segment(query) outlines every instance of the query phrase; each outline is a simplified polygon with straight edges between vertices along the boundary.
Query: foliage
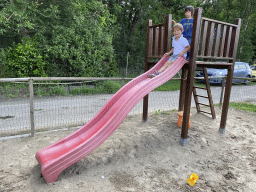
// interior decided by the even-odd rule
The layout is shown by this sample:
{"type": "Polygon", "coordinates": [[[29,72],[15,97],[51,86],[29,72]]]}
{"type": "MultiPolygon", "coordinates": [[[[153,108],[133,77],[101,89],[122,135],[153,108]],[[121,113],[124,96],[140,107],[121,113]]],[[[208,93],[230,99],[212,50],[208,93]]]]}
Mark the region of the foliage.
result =
{"type": "Polygon", "coordinates": [[[121,86],[120,82],[116,81],[104,81],[102,85],[102,92],[105,93],[114,93],[118,91],[121,87],[121,86]]]}
{"type": "Polygon", "coordinates": [[[9,47],[7,50],[5,69],[6,74],[10,77],[28,77],[41,76],[45,76],[44,68],[44,64],[45,64],[38,48],[38,44],[33,37],[30,39],[22,39],[22,43],[20,43],[17,45],[13,44],[13,46],[9,47]]]}
{"type": "Polygon", "coordinates": [[[0,33],[5,41],[4,48],[10,46],[10,42],[20,43],[22,36],[30,37],[34,36],[38,39],[44,60],[46,64],[46,72],[48,76],[115,76],[117,73],[115,59],[113,55],[112,38],[114,32],[109,27],[114,24],[116,20],[101,2],[90,0],[89,1],[71,0],[62,1],[62,3],[55,1],[30,1],[16,0],[10,4],[7,2],[4,3],[1,11],[6,15],[11,15],[10,18],[0,17],[0,21],[3,26],[0,30],[0,33]]]}
{"type": "MultiPolygon", "coordinates": [[[[129,64],[128,68],[140,70],[144,68],[146,29],[146,24],[148,19],[152,20],[153,24],[164,22],[166,14],[172,14],[172,18],[177,22],[181,20],[184,16],[184,8],[189,5],[203,8],[203,16],[225,22],[234,23],[235,18],[240,18],[243,20],[241,29],[238,49],[237,54],[237,59],[252,63],[256,56],[256,0],[180,0],[125,0],[121,1],[117,0],[105,0],[99,1],[89,0],[85,1],[81,0],[72,0],[54,1],[32,0],[28,1],[20,0],[1,0],[0,11],[1,11],[0,22],[0,47],[5,50],[0,52],[0,69],[2,69],[6,55],[5,51],[14,44],[17,45],[22,42],[22,37],[37,37],[43,60],[45,64],[46,74],[49,76],[118,76],[117,67],[122,68],[126,67],[128,51],[129,53],[129,64]]],[[[1,77],[5,73],[1,71],[1,77]]]]}
{"type": "Polygon", "coordinates": [[[5,65],[6,57],[6,53],[4,49],[2,47],[0,50],[0,77],[5,78],[3,77],[7,77],[5,70],[5,65]]]}
{"type": "Polygon", "coordinates": [[[239,43],[237,51],[237,59],[246,62],[252,63],[256,56],[256,33],[253,32],[256,30],[256,16],[255,12],[256,6],[256,2],[253,0],[237,0],[233,1],[229,0],[218,1],[218,0],[212,1],[206,1],[200,5],[203,7],[203,16],[206,17],[226,22],[233,23],[237,17],[242,19],[242,25],[240,31],[239,43]]]}
{"type": "Polygon", "coordinates": [[[75,88],[70,91],[70,94],[75,95],[83,95],[92,94],[96,94],[100,93],[99,89],[96,89],[92,87],[84,87],[80,88],[75,88]]]}
{"type": "Polygon", "coordinates": [[[50,95],[67,95],[67,92],[65,88],[61,86],[58,85],[58,86],[53,87],[45,94],[50,95]]]}
{"type": "MultiPolygon", "coordinates": [[[[65,7],[63,4],[59,6],[60,13],[64,18],[60,17],[59,21],[60,25],[50,27],[51,33],[51,37],[47,40],[49,44],[45,46],[45,53],[49,59],[48,72],[50,76],[58,74],[58,76],[89,76],[93,77],[98,76],[98,77],[105,76],[114,76],[117,71],[115,67],[115,61],[113,56],[112,39],[112,35],[106,26],[111,24],[115,20],[110,18],[109,13],[100,2],[94,1],[81,2],[77,1],[72,3],[72,6],[65,7]],[[95,14],[95,16],[91,15],[95,14]],[[65,21],[65,23],[61,22],[65,21]]],[[[45,34],[41,36],[44,38],[45,34]]]]}

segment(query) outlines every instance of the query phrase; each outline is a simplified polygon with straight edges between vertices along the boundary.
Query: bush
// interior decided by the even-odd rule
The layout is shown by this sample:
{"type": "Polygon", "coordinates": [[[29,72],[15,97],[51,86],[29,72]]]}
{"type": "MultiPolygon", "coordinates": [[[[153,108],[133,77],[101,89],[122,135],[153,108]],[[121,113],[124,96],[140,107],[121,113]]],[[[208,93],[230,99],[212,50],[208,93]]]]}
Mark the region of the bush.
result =
{"type": "Polygon", "coordinates": [[[92,87],[84,87],[80,88],[75,88],[70,91],[71,94],[74,95],[82,95],[86,94],[84,95],[95,94],[100,93],[99,90],[92,87]]]}
{"type": "Polygon", "coordinates": [[[6,56],[6,51],[5,53],[4,49],[0,49],[0,77],[5,78],[7,77],[5,70],[6,56]]]}
{"type": "Polygon", "coordinates": [[[102,84],[102,92],[105,93],[115,93],[122,87],[120,82],[118,81],[104,81],[102,84]]]}
{"type": "Polygon", "coordinates": [[[52,95],[50,96],[61,95],[67,95],[67,91],[66,91],[65,87],[59,86],[59,85],[55,87],[52,87],[46,95],[52,95]]]}
{"type": "Polygon", "coordinates": [[[37,43],[35,38],[31,38],[27,39],[23,38],[21,43],[20,43],[16,45],[14,44],[6,50],[6,59],[5,70],[9,77],[39,77],[46,76],[44,70],[44,66],[45,64],[43,60],[43,57],[41,56],[40,49],[38,49],[38,43],[37,43]]]}

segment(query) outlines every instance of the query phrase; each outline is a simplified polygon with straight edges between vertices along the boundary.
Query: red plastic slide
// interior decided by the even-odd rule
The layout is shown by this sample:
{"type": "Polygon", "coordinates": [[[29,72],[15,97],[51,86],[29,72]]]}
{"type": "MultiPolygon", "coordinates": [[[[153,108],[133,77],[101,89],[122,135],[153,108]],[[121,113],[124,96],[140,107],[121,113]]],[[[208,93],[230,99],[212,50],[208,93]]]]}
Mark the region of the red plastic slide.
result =
{"type": "Polygon", "coordinates": [[[62,171],[90,153],[103,143],[119,126],[127,115],[132,109],[144,96],[148,94],[154,89],[172,78],[182,67],[186,62],[185,58],[180,57],[169,67],[161,74],[151,79],[146,76],[149,74],[154,73],[154,71],[159,70],[168,59],[170,56],[164,56],[152,69],[132,80],[118,91],[112,97],[96,115],[86,124],[72,134],[41,150],[36,155],[36,159],[41,165],[42,174],[47,183],[55,182],[62,171]]]}

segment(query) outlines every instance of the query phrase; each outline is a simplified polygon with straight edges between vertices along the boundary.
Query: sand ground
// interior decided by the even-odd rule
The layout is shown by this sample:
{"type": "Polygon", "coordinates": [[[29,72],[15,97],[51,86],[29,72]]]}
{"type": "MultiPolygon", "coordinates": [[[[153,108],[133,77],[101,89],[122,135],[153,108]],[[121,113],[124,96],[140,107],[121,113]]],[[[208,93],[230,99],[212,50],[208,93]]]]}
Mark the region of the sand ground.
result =
{"type": "Polygon", "coordinates": [[[177,112],[173,111],[168,114],[150,114],[147,123],[142,123],[140,115],[127,117],[113,135],[97,149],[89,155],[63,171],[55,183],[47,184],[41,174],[40,167],[35,158],[36,152],[62,138],[72,133],[76,129],[70,129],[53,132],[40,133],[33,137],[18,138],[0,141],[1,156],[0,161],[0,191],[18,191],[39,192],[54,191],[58,192],[85,191],[104,191],[108,192],[115,191],[127,192],[138,191],[166,191],[170,192],[200,191],[207,192],[256,191],[256,115],[252,113],[229,108],[228,118],[225,136],[218,132],[221,114],[220,110],[216,107],[217,118],[213,120],[209,115],[197,114],[195,108],[192,109],[191,126],[189,130],[188,144],[184,146],[179,145],[181,129],[177,125],[177,112]],[[197,183],[192,187],[187,184],[187,179],[194,172],[200,177],[197,183]]]}

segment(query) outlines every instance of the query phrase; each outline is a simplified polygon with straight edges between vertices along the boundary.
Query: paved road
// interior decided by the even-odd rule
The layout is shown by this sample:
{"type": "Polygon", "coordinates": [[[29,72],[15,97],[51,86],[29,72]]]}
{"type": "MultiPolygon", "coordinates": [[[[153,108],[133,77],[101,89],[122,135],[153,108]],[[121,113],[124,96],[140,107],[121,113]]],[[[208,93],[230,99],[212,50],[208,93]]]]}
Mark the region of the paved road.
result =
{"type": "MultiPolygon", "coordinates": [[[[36,99],[34,104],[35,112],[35,125],[36,129],[48,129],[71,126],[83,125],[93,117],[104,105],[111,97],[113,95],[96,95],[92,96],[81,96],[59,97],[44,98],[36,99]]],[[[17,132],[30,130],[30,108],[28,99],[24,100],[20,100],[8,102],[0,102],[0,134],[5,133],[17,133],[17,132]]],[[[157,110],[169,110],[178,109],[179,91],[174,91],[172,92],[151,92],[149,95],[149,112],[153,112],[157,110]]],[[[231,93],[231,101],[236,101],[238,102],[250,100],[256,101],[256,85],[252,86],[233,86],[231,93]]],[[[220,99],[221,87],[213,87],[211,88],[214,103],[219,103],[220,99]]],[[[129,114],[135,114],[142,113],[142,99],[129,114]]],[[[198,90],[198,93],[202,95],[206,95],[206,90],[198,90]]],[[[199,101],[208,104],[208,100],[202,99],[199,101]]],[[[194,100],[191,106],[195,106],[194,100]]]]}

